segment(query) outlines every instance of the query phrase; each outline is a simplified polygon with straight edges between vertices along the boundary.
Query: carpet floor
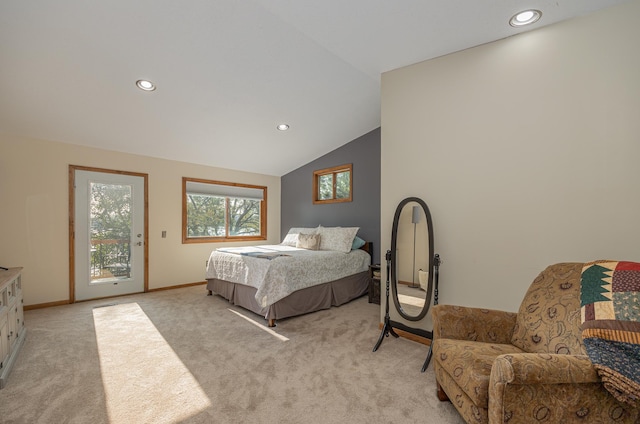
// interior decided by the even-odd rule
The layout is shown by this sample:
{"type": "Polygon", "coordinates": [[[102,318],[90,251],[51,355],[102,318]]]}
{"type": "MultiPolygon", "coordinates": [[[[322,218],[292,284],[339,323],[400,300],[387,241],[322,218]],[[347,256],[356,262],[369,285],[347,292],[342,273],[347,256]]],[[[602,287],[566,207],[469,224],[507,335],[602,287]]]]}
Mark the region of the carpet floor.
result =
{"type": "Polygon", "coordinates": [[[207,296],[203,285],[29,311],[25,312],[27,338],[5,388],[0,391],[0,423],[245,423],[429,423],[460,424],[464,422],[450,403],[437,401],[433,365],[424,373],[419,372],[427,352],[427,346],[405,339],[386,338],[375,354],[372,349],[379,335],[379,305],[368,304],[366,296],[339,307],[281,321],[271,330],[261,317],[231,305],[219,296],[207,296]]]}

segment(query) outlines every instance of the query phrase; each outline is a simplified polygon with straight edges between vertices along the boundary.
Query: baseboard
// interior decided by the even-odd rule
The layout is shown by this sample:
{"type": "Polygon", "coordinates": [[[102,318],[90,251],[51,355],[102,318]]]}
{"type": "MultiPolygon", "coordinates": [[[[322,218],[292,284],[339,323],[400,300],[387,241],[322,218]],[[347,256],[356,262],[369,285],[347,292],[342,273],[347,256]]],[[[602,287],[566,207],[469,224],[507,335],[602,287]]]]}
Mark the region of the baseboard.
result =
{"type": "Polygon", "coordinates": [[[46,308],[50,307],[66,305],[70,304],[69,300],[65,300],[61,301],[51,302],[38,304],[28,305],[24,305],[24,310],[26,311],[30,310],[46,308]]]}
{"type": "Polygon", "coordinates": [[[169,290],[183,288],[194,286],[203,285],[207,284],[207,281],[203,281],[199,282],[189,283],[178,285],[170,286],[151,289],[148,290],[148,292],[151,292],[169,290]]]}
{"type": "MultiPolygon", "coordinates": [[[[431,339],[426,338],[397,328],[393,327],[393,331],[401,337],[429,346],[431,343],[431,339]]],[[[381,331],[383,327],[383,323],[379,323],[379,328],[381,331]]]]}

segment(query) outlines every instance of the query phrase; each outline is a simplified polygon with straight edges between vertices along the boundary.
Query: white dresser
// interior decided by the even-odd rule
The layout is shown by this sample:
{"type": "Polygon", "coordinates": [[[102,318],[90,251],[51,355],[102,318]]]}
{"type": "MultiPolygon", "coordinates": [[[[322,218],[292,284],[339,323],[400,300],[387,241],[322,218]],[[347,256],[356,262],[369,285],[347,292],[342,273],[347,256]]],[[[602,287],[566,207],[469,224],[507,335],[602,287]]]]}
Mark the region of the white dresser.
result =
{"type": "Polygon", "coordinates": [[[0,269],[0,390],[6,385],[7,379],[16,360],[17,356],[26,336],[26,328],[24,325],[24,317],[21,275],[22,267],[5,270],[0,269]]]}

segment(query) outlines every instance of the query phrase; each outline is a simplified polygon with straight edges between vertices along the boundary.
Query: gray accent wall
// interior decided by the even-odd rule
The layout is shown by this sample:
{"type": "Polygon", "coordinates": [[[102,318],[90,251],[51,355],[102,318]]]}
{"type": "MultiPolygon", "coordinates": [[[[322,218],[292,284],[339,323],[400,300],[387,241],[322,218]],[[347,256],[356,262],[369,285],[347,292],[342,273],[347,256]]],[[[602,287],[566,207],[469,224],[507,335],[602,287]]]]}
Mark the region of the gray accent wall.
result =
{"type": "Polygon", "coordinates": [[[311,162],[281,177],[281,241],[291,227],[340,226],[345,227],[360,226],[358,236],[373,243],[373,263],[380,263],[380,236],[381,136],[380,127],[311,162]],[[325,204],[313,204],[313,172],[317,170],[341,165],[353,163],[353,189],[352,202],[325,204]]]}

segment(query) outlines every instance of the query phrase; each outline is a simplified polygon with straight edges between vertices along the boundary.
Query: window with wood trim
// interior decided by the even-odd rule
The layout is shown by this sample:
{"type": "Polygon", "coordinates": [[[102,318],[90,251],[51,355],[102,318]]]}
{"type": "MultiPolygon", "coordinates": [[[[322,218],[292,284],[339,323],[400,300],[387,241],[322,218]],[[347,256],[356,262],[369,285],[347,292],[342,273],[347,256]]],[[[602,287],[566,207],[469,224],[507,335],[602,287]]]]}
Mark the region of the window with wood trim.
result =
{"type": "Polygon", "coordinates": [[[267,192],[267,187],[254,185],[198,179],[183,177],[183,193],[182,216],[183,243],[223,242],[257,240],[266,240],[267,192]]]}
{"type": "Polygon", "coordinates": [[[313,200],[313,204],[347,202],[352,201],[352,164],[343,165],[314,171],[313,178],[314,187],[313,200]]]}

